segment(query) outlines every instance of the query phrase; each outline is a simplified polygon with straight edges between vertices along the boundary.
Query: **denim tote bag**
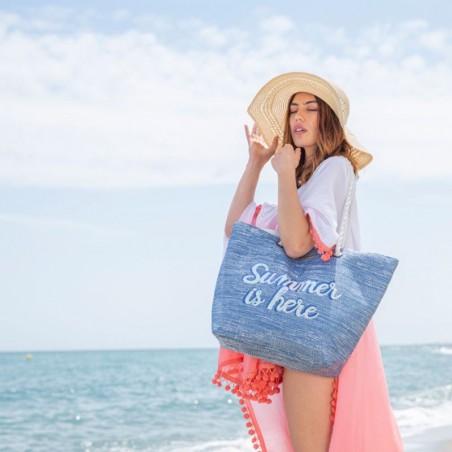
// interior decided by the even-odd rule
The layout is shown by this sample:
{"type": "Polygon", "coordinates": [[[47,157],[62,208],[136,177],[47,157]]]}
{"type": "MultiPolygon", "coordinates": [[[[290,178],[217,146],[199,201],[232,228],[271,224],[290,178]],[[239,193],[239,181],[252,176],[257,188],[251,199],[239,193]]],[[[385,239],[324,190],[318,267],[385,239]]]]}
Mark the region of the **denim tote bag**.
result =
{"type": "Polygon", "coordinates": [[[228,245],[217,278],[212,307],[212,331],[222,347],[250,355],[292,369],[328,377],[337,377],[353,351],[383,297],[399,261],[394,258],[371,252],[363,252],[342,248],[356,182],[352,176],[348,191],[338,241],[333,255],[329,261],[323,261],[315,248],[300,258],[290,258],[278,243],[280,238],[255,226],[239,221],[234,223],[228,245]]]}

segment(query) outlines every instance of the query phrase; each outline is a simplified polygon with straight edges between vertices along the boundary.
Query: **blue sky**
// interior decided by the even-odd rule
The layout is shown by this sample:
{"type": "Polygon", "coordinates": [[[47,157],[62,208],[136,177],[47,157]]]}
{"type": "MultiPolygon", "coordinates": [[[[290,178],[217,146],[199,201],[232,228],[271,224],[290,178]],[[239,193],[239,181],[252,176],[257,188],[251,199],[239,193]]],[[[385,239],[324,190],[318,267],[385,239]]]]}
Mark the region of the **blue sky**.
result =
{"type": "MultiPolygon", "coordinates": [[[[242,124],[252,124],[245,111],[254,94],[268,79],[285,71],[315,72],[335,81],[345,89],[351,101],[350,127],[375,157],[371,165],[362,172],[357,191],[363,249],[397,257],[401,261],[376,317],[381,343],[451,342],[452,303],[446,284],[450,274],[450,258],[452,147],[448,120],[452,94],[450,2],[433,2],[429,8],[419,2],[320,2],[215,2],[135,2],[64,2],[0,2],[0,207],[0,350],[199,347],[218,346],[210,331],[210,312],[215,279],[220,265],[224,219],[248,155],[242,124]]],[[[276,202],[276,177],[271,167],[263,170],[255,201],[276,202]]]]}

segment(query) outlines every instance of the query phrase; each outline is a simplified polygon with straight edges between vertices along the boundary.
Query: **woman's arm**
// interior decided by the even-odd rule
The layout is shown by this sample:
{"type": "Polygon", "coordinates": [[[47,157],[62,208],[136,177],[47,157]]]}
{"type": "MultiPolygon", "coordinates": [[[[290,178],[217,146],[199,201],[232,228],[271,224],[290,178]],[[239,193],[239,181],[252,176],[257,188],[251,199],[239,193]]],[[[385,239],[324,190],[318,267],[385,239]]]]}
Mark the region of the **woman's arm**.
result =
{"type": "Polygon", "coordinates": [[[225,233],[227,237],[230,237],[233,224],[238,221],[245,208],[254,200],[255,193],[260,174],[263,167],[261,162],[253,159],[250,159],[247,164],[233,198],[228,214],[225,226],[225,233]]]}
{"type": "Polygon", "coordinates": [[[309,225],[304,211],[301,205],[297,190],[295,176],[295,172],[288,171],[278,173],[278,223],[281,241],[287,255],[292,258],[297,258],[303,256],[315,246],[309,231],[309,225]]]}
{"type": "Polygon", "coordinates": [[[247,125],[245,125],[245,132],[249,149],[249,159],[234,196],[229,210],[225,226],[225,235],[230,238],[234,222],[238,221],[245,208],[254,200],[255,192],[261,171],[265,165],[274,154],[278,143],[278,136],[275,135],[269,148],[264,141],[256,124],[254,124],[251,133],[250,132],[247,125]]]}
{"type": "Polygon", "coordinates": [[[310,234],[310,227],[300,202],[296,185],[296,169],[299,163],[301,156],[301,148],[294,149],[292,145],[287,144],[275,151],[275,154],[271,161],[273,167],[278,175],[278,224],[280,235],[280,239],[287,255],[293,258],[297,258],[303,256],[314,247],[314,243],[310,234]]]}

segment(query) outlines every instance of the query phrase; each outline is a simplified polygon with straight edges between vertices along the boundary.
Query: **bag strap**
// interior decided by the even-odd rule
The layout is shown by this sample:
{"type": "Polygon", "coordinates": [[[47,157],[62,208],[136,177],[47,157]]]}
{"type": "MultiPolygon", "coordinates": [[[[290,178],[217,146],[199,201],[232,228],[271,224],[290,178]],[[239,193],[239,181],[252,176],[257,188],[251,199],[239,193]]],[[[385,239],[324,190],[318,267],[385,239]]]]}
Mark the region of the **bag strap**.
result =
{"type": "Polygon", "coordinates": [[[353,172],[348,188],[346,202],[345,201],[343,212],[340,229],[339,236],[333,255],[337,257],[342,255],[342,251],[343,245],[350,229],[350,224],[349,219],[351,215],[352,202],[354,193],[356,188],[356,177],[353,172]]]}
{"type": "Polygon", "coordinates": [[[256,206],[254,214],[252,218],[251,225],[256,226],[256,220],[259,213],[262,207],[261,203],[260,205],[256,206]]]}

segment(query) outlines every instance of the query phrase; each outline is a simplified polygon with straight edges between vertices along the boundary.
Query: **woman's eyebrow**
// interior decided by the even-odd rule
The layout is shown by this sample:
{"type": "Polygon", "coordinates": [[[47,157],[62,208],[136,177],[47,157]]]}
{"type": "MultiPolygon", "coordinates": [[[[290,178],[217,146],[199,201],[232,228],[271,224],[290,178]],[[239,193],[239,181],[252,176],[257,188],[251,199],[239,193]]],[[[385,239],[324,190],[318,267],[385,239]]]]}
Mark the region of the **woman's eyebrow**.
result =
{"type": "MultiPolygon", "coordinates": [[[[317,103],[317,101],[315,100],[309,100],[311,101],[304,102],[303,105],[306,105],[312,103],[317,103]]],[[[292,102],[291,105],[292,106],[297,106],[300,104],[292,102]]]]}

